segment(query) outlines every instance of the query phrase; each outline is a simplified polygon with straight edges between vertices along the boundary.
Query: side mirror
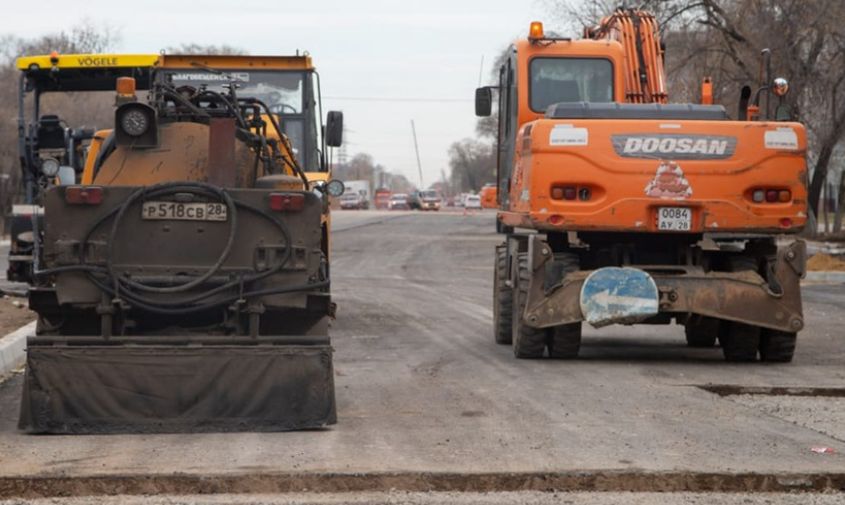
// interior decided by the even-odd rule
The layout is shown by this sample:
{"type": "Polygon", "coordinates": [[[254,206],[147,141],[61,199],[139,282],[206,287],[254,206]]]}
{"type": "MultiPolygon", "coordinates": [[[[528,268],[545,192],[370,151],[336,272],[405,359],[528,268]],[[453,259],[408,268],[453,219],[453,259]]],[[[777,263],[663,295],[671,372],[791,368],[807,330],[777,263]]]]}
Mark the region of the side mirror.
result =
{"type": "Polygon", "coordinates": [[[336,179],[332,179],[327,183],[325,187],[326,191],[330,196],[334,197],[338,197],[342,195],[345,191],[345,184],[341,181],[336,179]]]}
{"type": "Polygon", "coordinates": [[[330,147],[340,147],[342,143],[343,129],[343,113],[339,111],[329,111],[327,115],[326,136],[326,144],[330,147]]]}
{"type": "Polygon", "coordinates": [[[780,97],[784,97],[788,93],[789,89],[789,84],[787,80],[779,77],[773,80],[772,89],[775,95],[780,97]]]}
{"type": "Polygon", "coordinates": [[[475,97],[475,115],[481,117],[486,117],[491,115],[492,111],[492,93],[491,88],[487,87],[476,88],[475,97]]]}
{"type": "Polygon", "coordinates": [[[752,91],[751,86],[746,85],[741,88],[740,98],[738,104],[738,108],[737,121],[748,121],[748,104],[751,97],[752,91]]]}

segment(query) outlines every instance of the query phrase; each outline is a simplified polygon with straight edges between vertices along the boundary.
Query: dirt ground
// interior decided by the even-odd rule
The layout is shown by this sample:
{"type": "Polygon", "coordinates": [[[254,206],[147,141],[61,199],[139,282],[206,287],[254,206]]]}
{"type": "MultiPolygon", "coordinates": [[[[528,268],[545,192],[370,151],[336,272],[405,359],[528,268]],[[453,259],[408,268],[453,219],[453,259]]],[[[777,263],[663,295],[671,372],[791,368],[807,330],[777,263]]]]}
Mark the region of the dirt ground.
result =
{"type": "Polygon", "coordinates": [[[11,297],[3,295],[0,299],[0,338],[5,335],[19,328],[35,319],[35,314],[28,309],[27,301],[25,298],[11,297]]]}
{"type": "Polygon", "coordinates": [[[813,271],[845,271],[845,261],[839,258],[823,253],[819,253],[809,258],[807,265],[808,270],[813,271]]]}

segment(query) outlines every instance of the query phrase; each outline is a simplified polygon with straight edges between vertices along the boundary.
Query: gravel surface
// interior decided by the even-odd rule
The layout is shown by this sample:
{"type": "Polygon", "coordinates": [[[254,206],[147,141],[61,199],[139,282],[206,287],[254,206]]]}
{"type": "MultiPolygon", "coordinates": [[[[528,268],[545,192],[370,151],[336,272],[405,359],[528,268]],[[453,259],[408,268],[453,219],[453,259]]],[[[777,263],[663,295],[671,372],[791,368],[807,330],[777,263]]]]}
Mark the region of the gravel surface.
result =
{"type": "Polygon", "coordinates": [[[765,413],[790,422],[802,427],[810,428],[835,439],[845,442],[845,398],[841,397],[786,396],[780,395],[762,395],[748,394],[727,397],[732,401],[761,411],[765,413]]]}
{"type": "MultiPolygon", "coordinates": [[[[194,487],[156,488],[146,492],[202,493],[217,476],[231,478],[231,486],[212,488],[217,493],[298,491],[301,487],[276,486],[280,474],[310,480],[308,490],[342,491],[350,489],[452,490],[458,487],[428,486],[430,474],[463,476],[467,473],[512,472],[539,475],[546,471],[610,477],[560,489],[630,489],[628,476],[639,476],[638,491],[722,489],[721,483],[743,481],[742,473],[775,483],[783,474],[822,475],[845,472],[845,442],[818,429],[700,389],[701,385],[845,387],[845,349],[841,338],[845,320],[845,286],[811,286],[804,291],[807,327],[800,335],[795,360],[792,364],[727,364],[718,349],[693,349],[686,347],[681,326],[635,326],[585,330],[581,360],[515,360],[511,348],[493,343],[491,299],[493,248],[502,238],[494,233],[494,214],[348,213],[334,216],[339,229],[332,237],[333,292],[339,314],[332,328],[338,405],[338,424],[328,429],[289,433],[255,433],[38,437],[22,434],[15,429],[21,385],[20,376],[0,385],[0,482],[26,490],[37,478],[69,477],[65,491],[83,494],[87,489],[72,484],[104,476],[114,491],[143,493],[147,482],[178,476],[201,479],[194,487]],[[346,475],[357,476],[373,486],[347,487],[346,475]],[[833,447],[837,454],[819,455],[808,450],[815,446],[833,447]],[[381,472],[399,472],[398,478],[380,480],[371,476],[381,472]]],[[[481,482],[467,491],[546,489],[544,480],[536,478],[526,486],[500,486],[506,479],[481,482]]],[[[737,489],[772,489],[761,484],[737,489]]]]}
{"type": "Polygon", "coordinates": [[[394,493],[257,495],[173,496],[131,496],[59,498],[53,499],[0,501],[0,505],[292,505],[436,505],[444,504],[471,505],[495,504],[503,505],[682,505],[841,505],[845,500],[845,494],[768,494],[672,493],[545,493],[529,492],[495,493],[394,493]]]}

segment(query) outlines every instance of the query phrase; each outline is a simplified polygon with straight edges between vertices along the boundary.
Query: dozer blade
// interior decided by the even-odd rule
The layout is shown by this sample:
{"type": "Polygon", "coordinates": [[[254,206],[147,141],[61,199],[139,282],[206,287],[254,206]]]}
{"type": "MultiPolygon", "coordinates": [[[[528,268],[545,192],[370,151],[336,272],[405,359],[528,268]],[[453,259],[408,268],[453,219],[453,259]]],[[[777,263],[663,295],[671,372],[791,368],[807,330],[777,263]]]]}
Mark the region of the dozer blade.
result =
{"type": "Polygon", "coordinates": [[[285,337],[251,339],[233,338],[146,337],[142,338],[60,337],[33,337],[28,342],[26,373],[18,428],[29,432],[70,434],[212,432],[235,431],[283,431],[317,428],[336,423],[336,414],[331,347],[327,337],[285,337]]]}

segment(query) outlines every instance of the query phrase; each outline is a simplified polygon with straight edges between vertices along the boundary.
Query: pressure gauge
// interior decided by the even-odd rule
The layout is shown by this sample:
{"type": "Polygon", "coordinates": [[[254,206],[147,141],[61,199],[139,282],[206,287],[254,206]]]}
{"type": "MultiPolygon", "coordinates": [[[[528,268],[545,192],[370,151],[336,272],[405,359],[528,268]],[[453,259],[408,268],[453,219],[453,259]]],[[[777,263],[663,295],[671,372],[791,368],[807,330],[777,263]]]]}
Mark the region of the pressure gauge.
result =
{"type": "Polygon", "coordinates": [[[45,158],[41,160],[41,171],[45,176],[50,177],[54,177],[58,174],[60,167],[59,161],[54,158],[45,158]]]}
{"type": "Polygon", "coordinates": [[[121,119],[121,127],[128,135],[137,137],[145,133],[149,127],[149,120],[144,111],[137,109],[128,109],[123,115],[121,119]]]}

